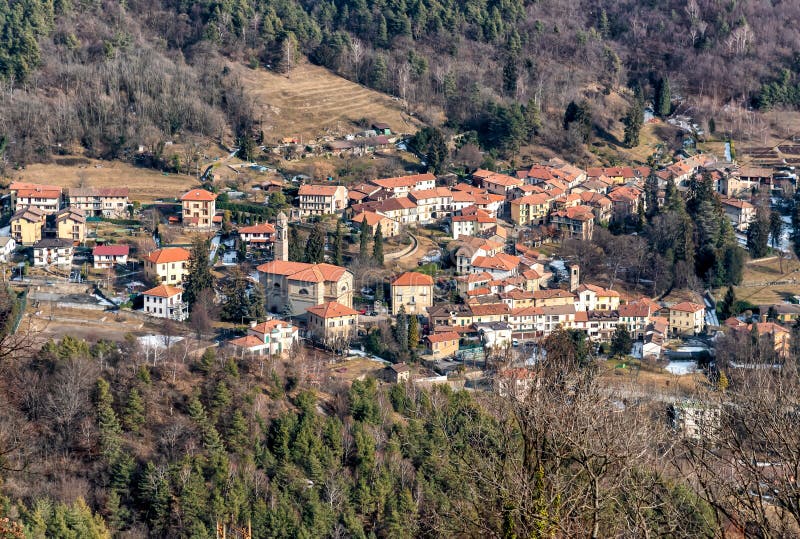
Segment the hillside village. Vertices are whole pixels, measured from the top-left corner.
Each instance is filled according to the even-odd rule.
[[[260,187],[267,195],[261,212],[232,191],[210,181],[148,208],[130,200],[128,188],[61,188],[53,185],[13,182],[4,200],[10,216],[2,256],[10,265],[15,285],[39,289],[42,284],[94,282],[112,310],[182,323],[189,332],[198,291],[187,301],[187,280],[198,264],[210,266],[212,295],[204,298],[223,310],[230,323],[204,328],[222,350],[234,357],[269,355],[290,358],[303,346],[329,352],[332,358],[369,354],[386,362],[390,379],[400,370],[406,376],[462,383],[465,369],[490,378],[506,372],[518,376],[544,352],[543,343],[557,331],[585,342],[594,357],[626,356],[657,364],[686,343],[712,353],[717,339],[726,333],[757,332],[782,359],[789,353],[790,327],[800,312],[792,303],[769,305],[719,321],[717,299],[710,292],[651,294],[620,279],[589,280],[578,257],[559,254],[566,241],[590,242],[599,228],[636,236],[650,204],[664,205],[668,197],[683,196],[696,182],[709,181],[734,231],[743,235],[756,217],[753,193],[795,188],[793,176],[775,180],[770,170],[739,166],[702,153],[681,157],[663,168],[621,166],[582,169],[558,158],[502,173],[478,168],[467,175],[416,173],[343,185],[329,179],[306,178],[300,185],[274,180]],[[101,225],[124,226],[128,233],[114,241],[98,236]],[[323,245],[310,260],[314,229],[323,229]],[[301,245],[297,230],[311,230],[307,245]],[[387,351],[387,339],[396,343],[400,351]],[[209,260],[192,260],[200,253]]]

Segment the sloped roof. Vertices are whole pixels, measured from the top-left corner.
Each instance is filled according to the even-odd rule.
[[[190,252],[185,249],[178,247],[168,247],[156,250],[148,254],[145,259],[152,263],[157,264],[170,263],[183,261],[187,261],[190,257]]]
[[[694,303],[686,301],[688,302],[681,302],[670,307],[668,309],[683,312],[694,313],[705,309],[704,305]]]
[[[433,279],[431,276],[417,272],[405,272],[396,278],[391,284],[393,286],[433,286]]]
[[[430,343],[437,343],[451,341],[456,341],[460,339],[458,333],[454,332],[444,332],[440,333],[436,333],[431,335],[426,336],[426,340]]]
[[[343,186],[325,185],[314,185],[307,184],[300,186],[298,192],[298,196],[335,196],[337,192]]]
[[[174,287],[164,284],[159,285],[142,293],[145,295],[159,297],[163,297],[168,298],[174,296],[183,292],[181,288]]]
[[[411,187],[419,183],[429,181],[435,181],[436,177],[430,173],[420,174],[372,180],[372,183],[386,189],[391,189],[399,187]]]
[[[130,250],[130,246],[121,244],[115,244],[113,245],[100,245],[94,247],[92,252],[93,256],[127,256]]]
[[[193,189],[184,194],[181,198],[181,201],[201,201],[206,202],[215,200],[217,197],[217,195],[208,191],[204,189]]]
[[[344,305],[334,301],[323,303],[323,304],[308,308],[307,312],[324,319],[356,315],[358,314],[358,312]]]
[[[262,224],[253,225],[239,228],[238,231],[241,234],[272,234],[276,232],[275,226],[270,223],[260,223]]]

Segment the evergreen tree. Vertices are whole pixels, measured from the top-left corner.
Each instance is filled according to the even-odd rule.
[[[246,261],[247,249],[247,243],[239,238],[237,249],[237,258],[238,262],[242,263]]]
[[[129,392],[123,416],[123,423],[128,430],[134,432],[138,432],[141,427],[145,422],[145,409],[144,402],[137,388],[133,387]]]
[[[638,146],[640,138],[640,132],[644,122],[643,104],[638,99],[634,99],[627,113],[623,122],[625,126],[624,135],[624,144],[630,148]]]
[[[659,213],[659,186],[658,177],[652,170],[646,181],[645,186],[645,196],[646,216],[649,222],[653,217]]]
[[[343,230],[342,221],[340,218],[337,222],[336,232],[335,233],[333,247],[334,254],[333,261],[334,265],[340,266],[344,266],[343,251]]]
[[[792,225],[790,233],[790,236],[795,254],[800,259],[800,191],[794,195],[791,216],[791,221]]]
[[[584,100],[579,103],[571,101],[566,108],[563,120],[563,124],[564,130],[569,130],[571,125],[575,123],[584,143],[588,142],[591,136],[592,124],[592,115],[588,104]]]
[[[737,300],[733,286],[729,286],[723,299],[719,305],[719,310],[720,320],[723,321],[736,314],[734,310],[736,305]]]
[[[517,91],[517,89],[519,74],[517,62],[517,58],[513,55],[509,55],[503,69],[503,89],[506,96],[510,97],[514,97]]]
[[[527,132],[527,138],[528,142],[533,141],[534,136],[538,134],[542,127],[541,112],[538,102],[531,98],[530,97],[524,110],[525,121]]]
[[[784,229],[784,225],[780,213],[775,210],[771,210],[769,217],[769,229],[770,239],[773,250],[777,251]],[[781,272],[783,272],[783,256],[778,256]]]
[[[379,266],[384,266],[383,239],[382,233],[381,224],[379,223],[376,228],[374,237],[373,250],[373,259],[375,263]]]
[[[370,238],[369,230],[366,218],[361,221],[359,238],[360,238],[359,256],[362,261],[368,260],[369,250],[369,236]]]
[[[305,258],[305,252],[303,239],[297,230],[296,227],[290,226],[288,236],[288,257],[290,261],[297,262],[302,262]]]
[[[305,250],[306,258],[306,262],[311,263],[321,263],[325,262],[325,254],[326,230],[321,222],[317,222],[309,235]]]
[[[113,408],[113,397],[110,391],[110,385],[104,379],[100,378],[97,383],[96,390],[96,398],[97,420],[99,433],[100,449],[104,456],[108,459],[114,458],[120,449],[122,429],[119,420]]]
[[[202,292],[212,287],[213,280],[210,272],[208,243],[205,239],[197,237],[193,240],[191,252],[188,264],[188,273],[185,279],[183,298],[191,308]]]
[[[671,111],[671,93],[670,84],[668,78],[664,77],[659,82],[657,85],[655,102],[656,114],[662,117],[666,117],[670,115]]]
[[[424,127],[415,134],[411,141],[411,145],[415,148],[418,153],[425,158],[428,168],[438,175],[444,170],[445,162],[449,154],[447,143],[444,133],[438,128],[432,127]]]
[[[221,312],[221,318],[225,321],[237,323],[242,323],[246,320],[254,319],[251,313],[251,298],[248,292],[249,278],[238,268],[234,268],[228,281],[223,289],[225,297]]]
[[[610,350],[611,356],[625,356],[631,354],[632,343],[632,339],[626,325],[624,324],[618,324],[612,336]]]
[[[401,350],[405,351],[408,349],[409,337],[409,331],[408,318],[404,306],[401,305],[396,316],[396,322],[395,333],[397,342],[400,346]]]
[[[419,321],[417,315],[413,315],[408,318],[408,343],[409,349],[414,350],[418,347],[419,343]]]
[[[747,248],[752,258],[757,259],[766,256],[768,249],[768,243],[770,230],[770,225],[769,214],[762,203],[757,208],[755,220],[749,224],[747,235]]]

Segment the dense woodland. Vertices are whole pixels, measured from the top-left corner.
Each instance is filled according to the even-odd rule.
[[[233,361],[210,350],[199,357],[187,357],[185,344],[175,343],[168,353],[148,354],[129,339],[120,346],[102,342],[92,345],[69,338],[45,344],[39,352],[2,362],[0,413],[0,537],[130,537],[211,537],[217,521],[251,524],[255,537],[644,537],[713,537],[732,523],[770,537],[783,537],[799,523],[796,487],[747,458],[753,448],[781,455],[788,468],[797,464],[797,434],[792,413],[775,414],[776,398],[784,408],[796,402],[796,372],[766,373],[759,379],[725,381],[726,398],[739,404],[725,409],[721,434],[714,445],[681,438],[669,426],[663,402],[615,401],[598,382],[591,358],[581,354],[567,331],[556,331],[545,341],[549,359],[536,368],[541,382],[525,400],[441,389],[424,390],[404,385],[380,386],[372,379],[347,385],[320,379],[312,359],[298,354],[289,365],[260,359]],[[786,502],[778,512],[741,488],[751,483]]]
[[[763,108],[798,106],[799,36],[786,22],[800,19],[800,6],[793,2],[687,0],[662,2],[619,1],[591,2],[484,0],[338,0],[316,1],[290,0],[206,2],[138,1],[122,3],[26,0],[0,5],[0,26],[4,45],[0,59],[0,130],[7,164],[27,162],[82,147],[92,155],[121,158],[142,144],[158,158],[165,142],[178,134],[211,137],[256,135],[249,100],[225,66],[227,60],[284,72],[306,57],[346,77],[400,97],[430,121],[443,109],[449,126],[461,131],[472,131],[483,146],[507,154],[534,137],[540,145],[568,149],[583,142],[561,128],[561,118],[568,102],[586,100],[600,134],[620,119],[606,105],[603,94],[614,88],[642,88],[645,99],[652,100],[663,81],[669,81],[673,98],[706,98],[718,103],[754,104]]]

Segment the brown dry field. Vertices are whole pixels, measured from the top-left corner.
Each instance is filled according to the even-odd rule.
[[[56,185],[63,187],[77,187],[82,184],[91,187],[128,187],[130,191],[129,200],[147,203],[162,198],[174,198],[198,184],[193,176],[173,174],[165,175],[156,170],[141,168],[119,161],[88,160],[89,165],[67,166],[54,163],[28,165],[24,169],[11,171],[8,178],[11,181],[19,180],[29,182]]]
[[[781,273],[777,259],[753,263],[748,263],[744,271],[742,284],[791,279],[800,280],[800,262],[795,259],[783,261],[783,273]],[[761,287],[738,286],[734,288],[738,300],[745,300],[757,305],[762,304],[785,302],[788,296],[800,294],[800,284],[785,284],[773,286]],[[726,289],[716,290],[716,297],[721,298],[725,295]]]
[[[288,75],[281,75],[261,69],[254,70],[232,63],[231,68],[240,78],[248,95],[256,101],[256,118],[263,114],[263,127],[267,140],[276,141],[284,137],[295,136],[313,138],[339,130],[343,133],[355,131],[354,122],[362,118],[388,123],[394,132],[413,134],[421,123],[402,111],[401,103],[384,94],[367,88],[338,76],[322,67],[304,63],[293,68]]]

